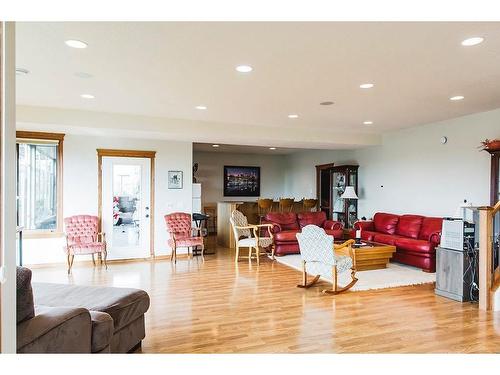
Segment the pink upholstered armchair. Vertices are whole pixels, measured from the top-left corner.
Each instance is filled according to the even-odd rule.
[[[98,217],[87,215],[76,215],[64,219],[66,243],[64,250],[67,255],[68,269],[68,274],[70,274],[75,254],[76,255],[92,255],[92,260],[95,267],[96,264],[94,254],[100,254],[101,265],[103,262],[107,270],[107,255],[105,237],[104,233],[98,233]]]
[[[200,232],[201,228],[192,228],[192,218],[190,214],[186,213],[177,212],[170,214],[164,216],[167,229],[167,231],[170,235],[168,242],[168,244],[172,249],[171,259],[176,263],[176,249],[180,247],[186,247],[188,250],[188,257],[189,255],[189,249],[199,246],[201,247],[201,254],[203,258],[204,246],[203,237],[194,235],[196,232]]]

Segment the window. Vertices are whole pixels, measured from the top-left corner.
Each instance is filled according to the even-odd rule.
[[[62,162],[63,134],[28,132],[17,132],[17,217],[18,225],[23,227],[26,235],[44,235],[52,233],[56,235],[62,233]]]

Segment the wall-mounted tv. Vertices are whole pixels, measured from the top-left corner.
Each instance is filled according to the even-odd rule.
[[[260,197],[260,167],[236,166],[224,166],[224,196],[231,197]]]

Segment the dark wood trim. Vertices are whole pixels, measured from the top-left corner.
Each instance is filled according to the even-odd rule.
[[[97,149],[98,183],[98,219],[99,231],[102,231],[102,157],[124,157],[147,158],[151,159],[150,164],[150,253],[151,257],[155,257],[154,246],[154,236],[155,232],[154,229],[155,209],[154,211],[155,203],[155,161],[156,151],[123,150],[113,149]]]
[[[128,157],[147,158],[151,158],[151,159],[155,158],[156,151],[146,151],[130,150],[108,149],[97,149],[98,156],[117,157]]]
[[[317,207],[318,210],[321,210],[321,175],[322,171],[327,170],[333,169],[334,165],[334,163],[329,163],[327,164],[315,165],[316,171],[316,199],[318,200]],[[331,205],[331,190],[329,200]],[[331,173],[330,175],[330,186],[331,184]]]
[[[491,151],[491,161],[490,184],[490,203],[492,206],[496,204],[498,199],[499,187],[500,189],[499,182],[499,177],[500,155],[500,151]]]
[[[55,140],[61,142],[64,140],[65,134],[61,133],[38,132],[32,131],[16,131],[16,138],[18,139],[41,140]]]
[[[39,132],[31,131],[16,131],[16,140],[50,140],[58,142],[57,171],[57,180],[56,184],[57,194],[57,215],[56,230],[54,231],[24,230],[23,234],[25,238],[35,238],[58,237],[62,236],[63,230],[63,186],[64,144],[65,133],[59,133]]]

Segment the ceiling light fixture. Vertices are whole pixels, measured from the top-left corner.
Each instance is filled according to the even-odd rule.
[[[272,150],[276,150],[276,147],[271,147],[268,149]]]
[[[22,68],[16,68],[16,75],[20,76],[25,75],[26,75],[30,72],[26,69]]]
[[[241,73],[248,73],[252,71],[254,69],[251,66],[247,65],[240,65],[235,68],[236,70],[237,71]]]
[[[221,146],[218,144],[213,144],[212,147],[214,148],[218,148]]]
[[[459,95],[457,96],[453,96],[448,99],[451,101],[459,101],[464,99],[464,96]]]
[[[76,72],[75,75],[76,76],[80,78],[86,78],[84,79],[91,78],[94,76],[90,74],[85,72]]]
[[[88,99],[94,99],[95,97],[94,95],[90,94],[81,94],[81,96],[80,94],[81,98]]]
[[[195,107],[196,109],[201,110],[206,110],[207,108],[207,107],[203,105],[199,105]]]
[[[363,83],[365,84],[361,84],[359,87],[362,89],[366,89],[373,88],[374,86],[374,84],[372,83]]]
[[[364,121],[363,124],[366,125],[373,125],[373,121]]]
[[[74,40],[70,39],[71,40],[66,40],[65,43],[67,46],[78,49],[82,49],[87,48],[88,44],[82,41],[78,40]]]
[[[299,117],[297,114],[290,114],[289,113],[288,118],[293,119],[295,119]]]
[[[323,101],[325,102],[320,102],[320,105],[325,106],[332,105],[335,103],[332,101]]]
[[[464,46],[472,46],[477,45],[483,42],[484,40],[484,38],[480,37],[473,37],[463,40],[461,44]]]

